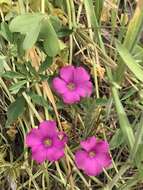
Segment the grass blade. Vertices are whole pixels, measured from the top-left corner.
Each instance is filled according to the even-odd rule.
[[[141,115],[141,120],[138,127],[136,136],[134,145],[132,150],[131,153],[130,157],[132,161],[134,159],[138,150],[140,144],[142,144],[143,130],[143,118]]]
[[[93,26],[95,36],[97,36],[97,40],[101,48],[105,51],[104,45],[102,39],[101,33],[100,31],[98,22],[96,16],[93,4],[93,1],[91,0],[84,0],[84,4],[86,11],[87,19],[90,20],[91,24],[92,28]]]
[[[139,80],[143,82],[143,70],[140,65],[136,63],[136,62],[127,49],[122,45],[118,43],[117,44],[116,46],[119,53],[123,61],[125,67],[126,64],[128,67],[134,74]]]
[[[120,126],[123,134],[127,142],[129,147],[131,148],[129,149],[132,149],[135,141],[135,139],[134,135],[133,130],[129,122],[123,107],[121,102],[119,98],[118,90],[114,87],[112,87],[112,92],[114,100],[117,113],[119,120]]]
[[[131,53],[133,49],[136,45],[140,36],[143,26],[143,0],[138,0],[136,9],[133,17],[130,22],[128,26],[127,32],[124,40],[124,43],[123,43],[126,48],[127,48]],[[125,66],[122,60],[122,58],[121,60],[120,57],[118,62],[120,63],[117,70],[116,75],[116,81],[119,82],[123,79],[124,74],[125,70]]]

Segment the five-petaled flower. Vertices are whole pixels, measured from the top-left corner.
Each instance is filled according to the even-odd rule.
[[[54,78],[52,84],[54,89],[62,98],[64,103],[71,104],[76,103],[80,101],[81,97],[88,97],[91,95],[92,91],[92,84],[90,81],[90,76],[86,70],[82,67],[66,66],[60,69],[60,76]]]
[[[28,147],[31,147],[32,152],[32,156],[34,160],[38,163],[41,163],[45,161],[46,160],[52,161],[56,161],[63,157],[64,155],[64,150],[65,144],[67,141],[67,137],[65,133],[63,132],[59,132],[57,131],[56,122],[51,120],[47,121],[45,121],[41,122],[38,128],[35,128],[33,129],[27,134],[26,139],[26,143]]]
[[[84,173],[90,176],[95,176],[101,173],[103,169],[109,166],[110,166],[111,162],[111,158],[109,154],[109,144],[105,141],[101,140],[99,141],[98,142],[94,136],[92,137],[90,137],[86,140],[81,142],[80,144],[83,150],[78,150],[75,155],[75,162],[78,168],[84,171]]]

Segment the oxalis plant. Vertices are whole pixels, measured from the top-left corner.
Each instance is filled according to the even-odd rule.
[[[0,97],[0,186],[0,190],[113,190],[143,190],[143,185],[143,105],[143,49],[142,40],[143,18],[143,0],[78,0],[0,0]]]

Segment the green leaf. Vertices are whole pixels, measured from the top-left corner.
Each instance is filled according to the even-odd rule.
[[[132,50],[135,46],[137,43],[139,39],[141,34],[142,34],[143,24],[143,2],[142,0],[138,0],[136,8],[134,12],[134,14],[128,25],[128,29],[124,40],[124,46],[130,50]]]
[[[99,98],[98,97],[95,101],[97,106],[99,105],[100,106],[104,106],[108,104],[109,103],[109,99]]]
[[[29,95],[34,103],[41,106],[48,108],[50,107],[47,102],[43,97],[38,95],[34,93],[29,93]]]
[[[25,50],[31,48],[33,46],[37,39],[40,32],[42,21],[42,20],[44,17],[44,15],[39,13],[26,13],[28,14],[23,14],[18,16],[12,20],[9,27],[12,32],[19,32],[26,35],[24,40],[23,43],[23,47]]]
[[[51,66],[53,62],[53,58],[48,56],[47,56],[44,62],[40,65],[39,72],[39,73],[43,73],[41,72],[46,71],[47,68]]]
[[[22,35],[19,33],[14,33],[13,36],[13,43],[14,45],[12,47],[13,51],[12,49],[12,54],[15,58],[16,57],[18,56],[19,58],[25,56],[25,52],[23,48],[23,43],[25,36],[26,35]]]
[[[116,86],[112,86],[112,92],[114,100],[117,113],[120,125],[121,131],[122,129],[122,133],[124,137],[124,138],[128,144],[129,148],[132,149],[135,141],[135,138],[133,130],[131,125],[130,124],[125,111],[123,106],[120,100],[118,90],[114,87]]]
[[[143,160],[143,144],[139,144],[138,147],[138,149],[136,153],[135,160],[135,165],[142,170],[143,170],[143,162],[142,164]]]
[[[124,41],[123,43],[126,48],[132,53],[132,52],[136,46],[139,40],[141,35],[142,35],[143,23],[143,2],[142,0],[138,0],[136,6],[136,10],[135,8],[134,14],[128,25],[126,36],[124,37]],[[124,76],[125,70],[125,64],[124,64],[122,59],[119,59],[118,62],[119,63],[118,66],[117,71],[115,75],[116,81],[120,83],[122,80]]]
[[[138,157],[138,153],[140,156],[141,151],[143,156],[143,151],[139,149],[141,148],[139,147],[143,147],[143,115],[142,113],[140,121],[137,125],[136,127],[137,131],[136,129],[135,141],[132,151],[130,153],[130,159],[133,160],[135,159],[135,162],[137,159],[137,165],[139,162]],[[143,157],[142,156],[140,161],[143,161]]]
[[[16,63],[17,70],[21,73],[26,76],[30,76],[28,69],[27,71],[27,67],[26,63],[28,62],[21,64]]]
[[[143,82],[143,70],[141,66],[137,63],[127,49],[122,45],[118,43],[116,43],[116,46],[118,51],[120,55],[123,60],[123,63],[126,64],[131,71],[139,80]]]
[[[10,90],[12,94],[14,94],[18,93],[18,92],[24,85],[25,84],[28,82],[25,80],[21,80],[23,81],[20,81],[12,85],[9,89]]]
[[[32,29],[30,31],[26,36],[23,42],[23,49],[26,49],[24,50],[31,48],[33,46],[37,39],[39,34],[41,25],[39,24],[36,25],[38,26],[34,25],[36,26]]]
[[[37,72],[33,66],[32,65],[30,61],[29,61],[27,62],[26,63],[27,68],[28,66],[29,71],[32,75],[37,76]]]
[[[7,23],[6,22],[2,22],[1,24],[0,35],[1,35],[8,41],[12,42],[12,35],[10,31]]]
[[[72,34],[73,33],[73,29],[70,29],[66,27],[64,27],[60,29],[57,33],[58,37],[60,38],[68,36]]]
[[[103,51],[104,52],[105,52],[105,48],[102,40],[101,31],[100,31],[101,29],[98,23],[98,21],[95,13],[95,9],[94,5],[93,0],[86,0],[82,1],[84,2],[85,9],[86,11],[86,15],[88,15],[88,19],[90,20],[91,26],[92,26],[94,30],[94,34],[95,40],[96,42],[98,39],[99,44]]]
[[[142,46],[136,45],[133,50],[133,55],[134,59],[136,59],[138,63],[141,63],[139,64],[143,65],[143,48],[141,47]]]
[[[53,28],[55,33],[56,31],[56,33],[60,30],[61,26],[61,23],[59,19],[57,18],[59,17],[53,16],[50,15],[49,18],[45,18],[42,23],[41,30],[39,35],[41,39],[45,39],[49,37],[48,33],[47,32],[47,23],[48,25],[47,21],[47,19]]]
[[[60,47],[58,38],[56,33],[52,25],[48,19],[47,20],[46,19],[44,23],[45,25],[45,29],[47,34],[47,38],[45,40],[43,46],[44,44],[44,49],[47,55],[51,57],[53,57],[57,55],[60,51]]]
[[[85,113],[86,113],[85,115],[84,122],[85,128],[83,132],[82,130],[82,133],[84,137],[84,138],[88,138],[86,137],[94,135],[95,129],[95,124],[97,121],[98,116],[97,111],[98,111],[98,107],[95,101],[93,103],[88,106]]]
[[[35,25],[37,28],[37,24],[39,24],[43,18],[44,16],[43,14],[37,13],[25,13],[27,14],[23,14],[16,17],[12,20],[9,26],[9,29],[13,32],[20,32],[21,34],[25,34],[29,33],[29,31],[33,30],[34,27],[35,29]]]
[[[52,25],[55,31],[58,32],[61,28],[62,24],[60,20],[57,16],[54,16],[50,15],[49,18]]]
[[[100,106],[105,106],[109,103],[109,99],[102,98],[98,98],[93,101],[93,98],[90,97],[82,100],[81,101],[81,105],[84,106],[85,109],[87,109],[91,107],[91,105]]]
[[[23,97],[19,97],[15,100],[16,101],[11,104],[10,105],[8,108],[7,115],[7,119],[6,126],[10,125],[11,123],[18,119],[18,117],[22,115],[24,113],[25,109],[25,101]]]
[[[9,79],[18,78],[19,79],[24,78],[26,77],[22,74],[17,72],[12,71],[9,71],[5,72],[3,75],[2,73],[2,77]]]
[[[44,75],[40,74],[39,75],[41,79],[41,81],[49,80],[50,77],[48,75]]]
[[[104,4],[104,0],[96,0],[95,5],[95,14],[97,18],[98,22],[100,22],[100,18],[102,13],[102,11]],[[107,12],[107,14],[108,14],[108,13]]]
[[[116,130],[116,132],[113,136],[110,142],[110,148],[111,150],[117,148],[122,144],[124,143],[124,137],[122,132],[121,129],[117,129],[119,130]]]
[[[128,89],[126,94],[122,97],[121,101],[125,100],[129,98],[134,95],[137,91],[137,90],[133,88],[129,88],[131,89]]]
[[[134,95],[137,91],[136,89],[132,88],[130,88],[127,92],[122,98],[121,101],[122,99],[122,101],[127,99]]]

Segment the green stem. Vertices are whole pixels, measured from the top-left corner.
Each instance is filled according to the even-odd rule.
[[[37,118],[39,122],[43,121],[42,117],[41,117],[37,111],[32,103],[31,104],[30,97],[28,97],[28,96],[24,91],[22,94],[29,106]]]

